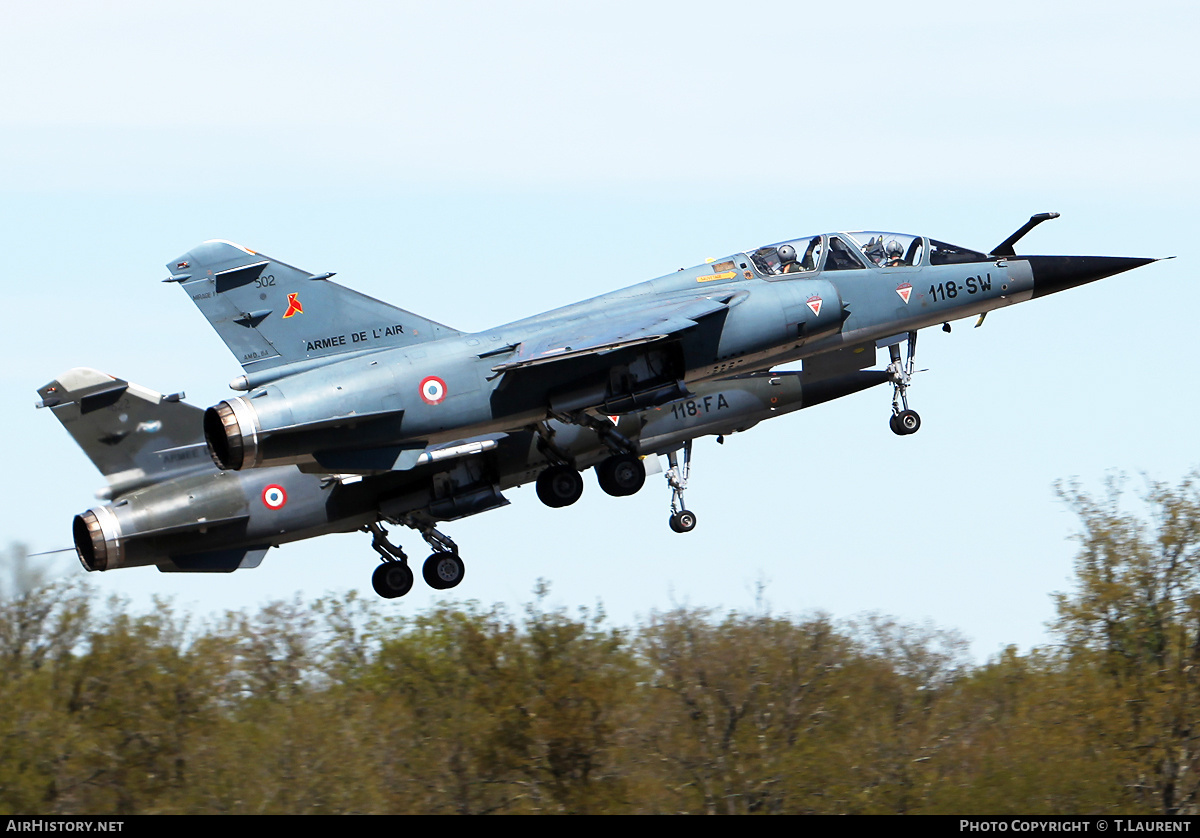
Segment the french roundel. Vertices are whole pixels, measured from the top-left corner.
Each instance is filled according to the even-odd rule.
[[[428,404],[435,405],[440,403],[445,399],[447,391],[445,382],[437,376],[427,376],[420,384],[420,394],[422,399]]]
[[[264,487],[261,497],[263,503],[268,509],[277,510],[285,506],[287,499],[287,495],[285,489],[281,486],[274,484]]]

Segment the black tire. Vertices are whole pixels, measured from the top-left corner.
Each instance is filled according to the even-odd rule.
[[[646,475],[644,463],[636,456],[628,454],[610,456],[595,467],[599,484],[602,490],[611,496],[620,497],[633,495],[641,489],[645,482]]]
[[[413,586],[414,578],[411,570],[406,563],[389,561],[381,564],[376,568],[372,576],[372,584],[375,591],[381,597],[390,599],[401,597],[408,593]]]
[[[574,504],[581,496],[583,489],[583,478],[573,467],[564,464],[548,467],[537,476],[536,489],[539,498],[547,507],[560,508]]]
[[[460,584],[465,575],[465,566],[463,562],[455,553],[437,552],[429,556],[423,566],[422,571],[425,582],[432,588],[436,590],[447,590]]]
[[[908,435],[916,433],[920,428],[921,424],[921,420],[918,414],[912,410],[905,410],[896,416],[896,424],[900,428],[903,435]]]
[[[695,513],[689,510],[680,510],[670,516],[669,523],[670,528],[677,533],[686,533],[691,531],[696,528],[697,520]]]
[[[904,430],[898,425],[898,414],[893,413],[889,419],[889,426],[893,433],[897,435],[905,435]]]

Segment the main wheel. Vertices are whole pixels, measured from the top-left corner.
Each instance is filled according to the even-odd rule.
[[[670,528],[675,532],[680,533],[684,533],[692,531],[698,522],[695,514],[688,510],[680,510],[670,516],[669,523]]]
[[[909,435],[917,432],[921,425],[921,420],[918,414],[912,410],[904,410],[895,417],[895,422],[900,431],[904,435]]]
[[[579,499],[583,490],[583,478],[572,466],[563,464],[549,467],[539,474],[536,481],[536,490],[539,498],[546,505],[552,508],[559,508],[571,505]]]
[[[411,569],[404,562],[390,561],[381,564],[376,568],[372,576],[372,584],[375,591],[379,596],[387,599],[402,597],[410,591],[413,585],[414,579]]]
[[[599,484],[602,490],[612,496],[621,497],[635,494],[644,484],[646,475],[644,463],[632,454],[622,454],[609,457],[595,467]]]
[[[898,419],[898,414],[893,413],[889,418],[889,426],[893,433],[900,435],[905,435],[904,430],[899,425],[897,421]]]
[[[458,585],[465,575],[465,566],[463,562],[455,553],[438,552],[429,556],[423,566],[423,578],[428,585],[436,590],[444,590],[452,588]]]

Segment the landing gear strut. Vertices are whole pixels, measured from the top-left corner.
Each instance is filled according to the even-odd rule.
[[[387,538],[387,532],[377,523],[373,523],[364,528],[372,534],[372,547],[381,557],[383,563],[376,568],[372,576],[372,586],[378,595],[388,599],[402,597],[410,591],[413,585],[413,574],[407,563],[407,557],[401,548],[390,543]]]
[[[457,586],[465,576],[465,564],[459,556],[457,545],[447,536],[439,531],[427,522],[410,515],[403,520],[406,525],[419,531],[422,537],[433,551],[423,565],[422,575],[427,584],[436,590],[446,590]]]
[[[543,422],[534,427],[538,435],[537,446],[550,465],[539,474],[536,481],[536,491],[539,498],[547,507],[560,508],[574,504],[581,496],[583,489],[583,478],[574,466],[574,460],[557,445],[554,438],[555,433],[549,423]]]
[[[669,526],[674,532],[681,533],[689,532],[695,528],[697,521],[695,513],[685,508],[684,501],[684,493],[688,481],[693,440],[687,440],[683,446],[683,464],[681,469],[675,451],[667,453],[669,468],[665,476],[672,490],[671,511]]]
[[[457,586],[465,576],[465,564],[459,556],[457,545],[449,538],[429,524],[410,515],[397,522],[418,530],[433,551],[423,564],[422,575],[427,584],[436,590],[445,590]],[[408,563],[408,557],[401,548],[391,543],[387,537],[387,531],[376,522],[362,528],[372,534],[372,547],[380,556],[383,562],[375,570],[372,576],[372,585],[377,594],[388,599],[402,597],[411,590],[415,577]]]
[[[909,435],[917,432],[921,424],[920,415],[915,411],[910,409],[907,400],[907,390],[912,382],[917,335],[917,331],[910,331],[907,336],[907,360],[902,364],[899,344],[892,344],[889,348],[891,362],[887,369],[891,376],[894,390],[892,405],[892,415],[888,421],[892,431],[898,435]]]

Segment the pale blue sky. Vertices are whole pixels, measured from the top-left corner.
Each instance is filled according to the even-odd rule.
[[[961,630],[983,657],[1010,643],[1043,643],[1053,592],[1069,585],[1074,520],[1053,495],[1053,481],[1074,476],[1098,491],[1109,469],[1174,481],[1200,463],[1195,427],[1200,404],[1187,367],[1200,297],[1192,272],[1200,178],[1195,4],[1153,1],[1136,4],[1024,2],[813,5],[790,3],[40,3],[10,9],[0,37],[0,256],[8,356],[2,392],[11,474],[1,537],[44,550],[68,544],[70,517],[91,505],[102,480],[48,412],[32,410],[36,388],[71,366],[92,366],[207,407],[241,370],[184,296],[162,280],[166,262],[206,238],[228,238],[461,329],[484,328],[758,244],[830,229],[897,229],[986,250],[1039,210],[1063,213],[1021,242],[1027,252],[1180,257],[1074,291],[992,314],[983,328],[922,332],[913,402],[925,421],[919,435],[897,439],[887,428],[889,393],[880,389],[762,425],[721,445],[699,442],[689,501],[701,524],[684,537],[667,529],[669,494],[660,476],[631,500],[605,497],[588,474],[583,501],[563,511],[544,508],[529,487],[509,493],[511,507],[447,526],[469,564],[466,582],[450,598],[523,603],[539,577],[550,579],[558,605],[602,605],[621,622],[680,603],[751,609],[760,579],[775,612],[851,615],[871,609]],[[253,571],[203,578],[136,570],[89,576],[103,591],[170,595],[197,611],[254,605],[274,597],[368,587],[374,556],[362,534],[286,546]],[[420,585],[395,608],[418,611],[435,598]],[[401,543],[416,556],[422,542],[406,530]]]

